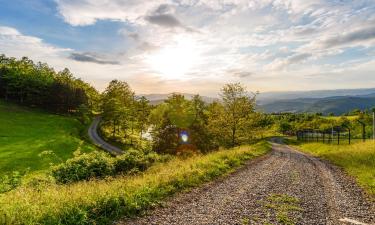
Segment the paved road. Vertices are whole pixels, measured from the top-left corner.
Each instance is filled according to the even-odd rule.
[[[98,118],[95,118],[89,128],[88,133],[89,136],[93,143],[103,149],[111,153],[111,154],[118,155],[122,154],[123,152],[121,149],[106,142],[100,137],[97,131],[98,130],[98,126],[100,122],[101,118],[100,117],[96,117]]]
[[[210,224],[214,225],[225,224],[324,224],[330,225],[351,224],[375,224],[375,203],[368,200],[357,185],[337,168],[323,161],[295,150],[283,144],[273,143],[273,149],[270,154],[254,161],[250,161],[245,167],[227,177],[186,193],[180,194],[166,202],[163,206],[150,211],[148,215],[130,220],[122,221],[118,224],[163,224],[167,225],[178,224]]]

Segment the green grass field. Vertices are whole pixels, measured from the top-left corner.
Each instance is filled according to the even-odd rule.
[[[364,143],[361,142],[350,145],[331,145],[319,143],[304,143],[297,146],[300,150],[328,160],[341,167],[349,174],[357,179],[358,183],[366,190],[375,197],[375,143],[372,141],[368,141]]]
[[[232,171],[248,160],[265,154],[270,150],[270,146],[267,142],[263,141],[253,146],[244,146],[228,150],[222,150],[203,155],[197,155],[185,159],[176,157],[167,162],[154,165],[147,171],[135,176],[121,176],[108,179],[87,181],[66,185],[47,184],[46,186],[29,187],[21,187],[0,197],[0,205],[5,206],[0,209],[0,217],[3,216],[3,221],[7,224],[109,224],[120,217],[138,215],[148,208],[157,204],[162,200],[175,193],[202,184]]]
[[[64,161],[72,156],[74,151],[79,149],[83,152],[87,152],[93,150],[94,146],[85,142],[80,139],[80,133],[84,127],[74,118],[55,115],[40,111],[23,107],[0,101],[0,174],[8,173],[12,171],[25,171],[29,167],[31,172],[36,171],[40,171],[48,168],[50,163],[56,163],[60,162],[59,158]],[[59,157],[43,157],[37,156],[44,151],[52,151]]]

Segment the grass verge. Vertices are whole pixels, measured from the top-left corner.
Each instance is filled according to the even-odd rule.
[[[309,143],[295,144],[301,151],[306,152],[311,154],[328,160],[337,165],[341,167],[350,175],[356,178],[357,182],[370,194],[375,197],[375,142],[370,141],[363,143],[357,143],[350,145],[331,145],[319,143]]]
[[[157,204],[162,200],[176,192],[194,187],[228,173],[242,165],[248,160],[265,154],[270,150],[270,146],[267,142],[263,141],[251,146],[244,146],[228,150],[222,150],[205,155],[194,156],[186,159],[175,158],[166,163],[153,165],[148,171],[140,175],[131,177],[118,177],[110,179],[75,183],[70,185],[48,185],[44,187],[23,187],[0,197],[0,215],[4,215],[5,224],[107,224],[124,216],[130,217],[137,215],[146,209]]]

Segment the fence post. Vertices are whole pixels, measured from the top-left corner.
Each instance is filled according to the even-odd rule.
[[[338,139],[337,138],[338,144],[339,146],[340,142],[340,131],[338,129],[337,133]]]
[[[349,146],[351,143],[351,131],[349,127]]]

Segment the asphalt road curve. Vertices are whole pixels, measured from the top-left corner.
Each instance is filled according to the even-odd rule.
[[[111,153],[111,154],[118,155],[122,154],[123,152],[121,149],[108,143],[102,139],[99,135],[97,131],[98,130],[98,126],[100,122],[101,118],[100,117],[96,117],[93,121],[88,130],[88,134],[93,143],[99,147]]]

